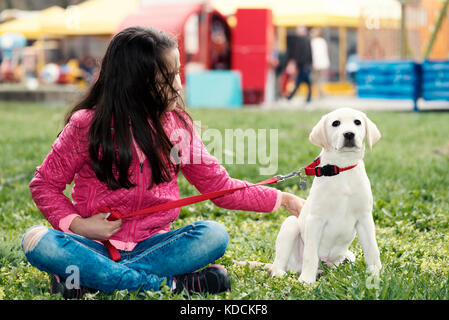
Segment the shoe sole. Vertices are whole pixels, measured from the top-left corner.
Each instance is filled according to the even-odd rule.
[[[224,266],[217,264],[213,264],[205,268],[216,268],[221,270],[227,275],[228,275],[228,271],[227,270]],[[229,288],[224,291],[229,292],[231,291],[231,285],[229,277],[228,276],[228,280],[226,284],[224,285]]]

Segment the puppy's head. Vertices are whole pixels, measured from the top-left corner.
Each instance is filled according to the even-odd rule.
[[[377,127],[363,112],[349,108],[341,108],[325,115],[321,119],[315,126],[310,134],[309,139],[312,143],[327,150],[331,149],[343,152],[355,152],[363,149],[365,140],[370,149],[380,139],[381,135]]]

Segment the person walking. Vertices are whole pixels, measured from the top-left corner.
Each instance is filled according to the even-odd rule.
[[[325,39],[322,36],[322,30],[319,28],[313,28],[311,31],[311,43],[313,66],[313,72],[312,76],[313,82],[317,85],[319,98],[324,96],[323,85],[323,81],[330,66],[330,62],[327,43]]]
[[[294,96],[297,90],[303,82],[307,85],[308,89],[306,100],[307,102],[311,102],[312,91],[312,87],[311,76],[313,59],[312,56],[311,44],[307,28],[304,26],[298,26],[296,30],[296,34],[288,42],[288,61],[294,61],[296,65],[297,71],[297,75],[294,89],[290,93],[287,98],[289,101]]]

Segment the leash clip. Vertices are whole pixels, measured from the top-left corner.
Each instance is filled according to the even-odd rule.
[[[282,182],[286,180],[287,179],[295,177],[300,177],[301,179],[302,174],[301,169],[302,171],[302,167],[300,170],[291,172],[291,173],[284,175],[277,175],[276,177],[278,180],[278,182]]]

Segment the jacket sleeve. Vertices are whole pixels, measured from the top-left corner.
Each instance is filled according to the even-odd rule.
[[[205,193],[210,192],[243,186],[249,186],[254,184],[244,181],[231,178],[224,167],[218,163],[217,159],[209,153],[201,140],[200,136],[194,131],[188,150],[183,150],[184,153],[188,152],[190,157],[183,157],[184,162],[181,166],[181,171],[186,179],[201,193]],[[260,212],[268,212],[275,211],[280,207],[281,203],[282,192],[275,188],[263,186],[256,186],[236,191],[230,194],[210,200],[216,205],[222,208],[234,210],[240,210]]]
[[[70,199],[64,195],[64,191],[67,185],[72,183],[75,175],[82,167],[86,162],[86,158],[87,150],[80,150],[79,146],[82,141],[86,141],[87,137],[87,133],[83,134],[79,125],[75,114],[52,145],[52,149],[41,165],[36,168],[35,175],[29,184],[31,195],[37,207],[55,229],[67,232],[71,222],[75,217],[80,216]]]

